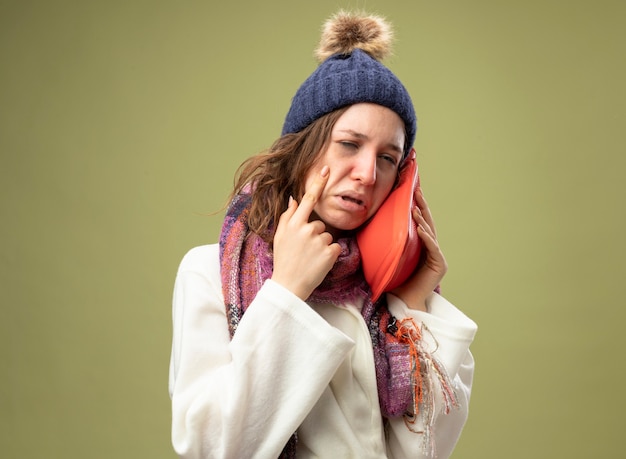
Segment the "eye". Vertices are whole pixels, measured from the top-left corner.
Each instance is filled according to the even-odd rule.
[[[348,141],[340,141],[339,144],[344,147],[347,148],[354,149],[358,148],[358,145],[356,143]]]
[[[379,157],[385,161],[390,163],[391,165],[396,166],[398,162],[396,157],[392,155],[387,154],[383,154],[379,156]]]

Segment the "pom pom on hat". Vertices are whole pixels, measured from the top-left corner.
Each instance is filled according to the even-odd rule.
[[[325,23],[320,44],[316,51],[316,55],[322,62],[300,87],[294,96],[283,126],[282,135],[299,132],[320,117],[337,109],[357,103],[375,103],[391,109],[399,115],[404,122],[406,131],[405,156],[412,147],[417,129],[415,112],[409,93],[397,77],[377,59],[383,58],[391,53],[392,32],[390,26],[379,16],[340,12]]]
[[[383,61],[391,52],[393,34],[390,24],[386,22],[384,18],[374,15],[360,15],[340,11],[324,23],[321,40],[314,54],[320,63],[334,54],[349,54],[357,48],[366,52],[376,60]]]

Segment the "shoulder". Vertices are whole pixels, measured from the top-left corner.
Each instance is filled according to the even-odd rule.
[[[178,268],[178,274],[180,275],[184,273],[195,273],[207,278],[219,277],[220,268],[219,263],[219,244],[211,244],[209,245],[197,246],[188,251],[184,256]]]
[[[202,246],[194,247],[185,254],[180,263],[176,276],[174,290],[174,301],[175,309],[180,309],[182,304],[193,304],[206,305],[221,301],[222,297],[222,291],[219,256],[219,244],[211,244]]]

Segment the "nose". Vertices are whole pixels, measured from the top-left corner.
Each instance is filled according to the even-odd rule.
[[[377,164],[376,163],[376,155],[371,154],[364,152],[361,153],[354,158],[353,173],[353,177],[364,185],[373,185],[376,181]]]

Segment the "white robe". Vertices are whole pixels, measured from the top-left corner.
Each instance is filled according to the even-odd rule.
[[[220,280],[218,245],[193,248],[181,262],[175,285],[173,311],[173,340],[169,387],[172,404],[172,439],[174,448],[180,456],[190,458],[277,458],[293,432],[298,431],[297,458],[425,458],[422,435],[409,431],[402,417],[391,419],[385,429],[379,406],[371,339],[358,305],[308,304],[275,282],[266,281],[240,322],[234,337],[230,339]],[[439,413],[443,401],[437,397],[438,410],[433,431],[437,457],[443,459],[451,454],[467,418],[474,364],[469,348],[476,331],[476,324],[441,296],[434,293],[427,300],[428,313],[409,309],[398,297],[388,294],[389,311],[398,318],[411,317],[429,329],[424,335],[453,382],[461,406],[448,414]]]

